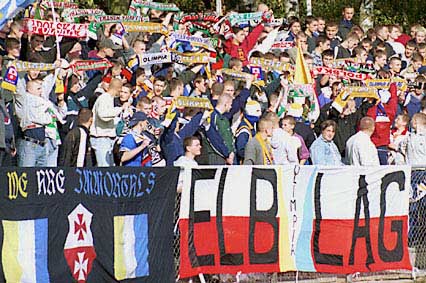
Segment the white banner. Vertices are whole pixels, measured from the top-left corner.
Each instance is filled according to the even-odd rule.
[[[58,36],[78,38],[84,38],[87,36],[88,24],[82,24],[66,23],[49,21],[30,19],[26,19],[24,23],[24,31],[34,34],[43,35],[53,36],[57,35]]]
[[[166,63],[170,63],[171,61],[171,53],[167,52],[159,52],[157,53],[146,53],[141,56],[140,57],[140,64],[141,66],[148,65],[159,64]]]

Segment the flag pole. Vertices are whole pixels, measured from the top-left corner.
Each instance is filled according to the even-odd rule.
[[[55,34],[56,42],[57,54],[56,59],[59,60],[60,60],[60,46],[58,37],[57,32],[57,23],[55,13],[54,7],[54,3],[53,0],[50,0],[51,7],[53,20],[55,29]]]
[[[222,0],[216,0],[216,12],[218,16],[221,16],[222,14]]]

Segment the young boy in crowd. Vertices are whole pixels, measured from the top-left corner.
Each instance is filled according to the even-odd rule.
[[[419,74],[418,70],[422,67],[423,62],[423,58],[420,54],[416,53],[412,55],[411,62],[401,73],[401,76],[405,79],[410,82],[414,82],[414,81]]]
[[[341,45],[335,48],[335,59],[339,59],[348,58],[352,57],[352,51],[359,43],[359,36],[354,32],[350,32],[347,36],[345,40],[341,44]]]
[[[281,125],[280,124],[281,128],[286,132],[292,137],[293,137],[293,146],[300,144],[300,146],[296,146],[298,149],[299,164],[304,165],[309,158],[310,157],[310,153],[307,147],[303,138],[298,134],[294,132],[294,129],[296,125],[296,121],[294,117],[292,116],[287,115],[280,121]]]
[[[413,166],[424,166],[426,159],[426,146],[425,148],[426,140],[426,114],[422,113],[416,113],[413,117],[411,123],[414,132],[410,133],[404,141],[400,143],[400,148],[401,152],[405,155],[406,159],[406,164]]]
[[[386,65],[387,61],[387,56],[385,51],[381,50],[377,50],[374,54],[374,68],[377,72],[384,69]]]
[[[329,88],[334,81],[335,80],[335,76],[334,75],[324,74],[320,74],[315,78],[316,84],[316,88],[315,86],[318,95],[322,94],[321,93],[322,88]],[[334,58],[333,51],[329,49],[325,50],[322,54],[322,66],[325,67],[329,68],[333,68],[333,62]]]
[[[313,58],[314,62],[314,66],[321,66],[323,65],[322,58],[324,51],[329,50],[330,48],[330,40],[328,39],[324,36],[319,36],[316,41],[316,46],[314,50],[311,54]]]
[[[401,165],[405,164],[405,158],[402,153],[398,151],[398,149],[402,141],[407,137],[408,131],[408,126],[410,119],[408,115],[404,114],[400,114],[396,117],[394,127],[390,131],[390,139],[388,159],[388,165]]]
[[[367,63],[368,53],[365,48],[361,46],[357,46],[354,50],[353,52],[355,56],[355,59],[356,63],[361,64],[365,64]]]
[[[325,33],[326,37],[330,40],[330,45],[332,50],[333,49],[339,45],[341,41],[341,38],[337,36],[338,30],[338,24],[335,22],[328,22],[326,26]]]
[[[351,6],[344,6],[342,10],[342,19],[339,25],[338,29],[338,33],[339,35],[343,40],[347,39],[347,36],[350,32],[354,25],[352,21],[355,11],[353,7]]]
[[[412,91],[410,91],[405,100],[405,101],[404,105],[407,113],[408,113],[409,117],[413,117],[414,114],[420,112],[421,108],[421,102],[425,96],[426,81],[426,77],[422,75],[418,75],[420,76],[417,76],[414,82],[414,86]]]

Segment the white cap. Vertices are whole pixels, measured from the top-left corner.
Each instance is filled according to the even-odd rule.
[[[260,103],[255,100],[249,100],[246,104],[245,109],[245,113],[251,116],[253,116],[260,117],[262,113]]]

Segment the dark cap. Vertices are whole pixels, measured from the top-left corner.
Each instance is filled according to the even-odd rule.
[[[122,47],[121,46],[114,43],[111,39],[108,38],[101,41],[100,41],[99,45],[99,49],[108,48],[115,50],[122,49]]]
[[[142,121],[146,121],[148,119],[147,115],[143,112],[137,111],[139,112],[135,112],[132,118],[129,122],[129,127],[131,128],[138,124],[138,122]]]

